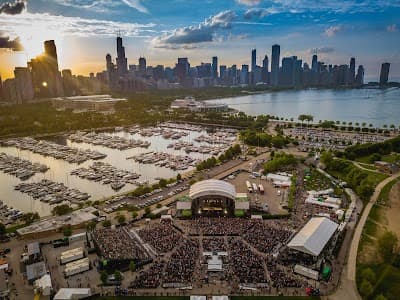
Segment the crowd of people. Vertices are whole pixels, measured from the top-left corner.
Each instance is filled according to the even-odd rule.
[[[287,224],[282,224],[282,222],[276,221],[270,221],[267,223],[260,220],[249,220],[254,225],[249,227],[248,232],[244,233],[243,238],[254,247],[258,250],[262,252],[267,254],[271,254],[279,245],[283,245],[289,238],[293,232],[287,229]]]
[[[296,278],[292,275],[286,270],[282,269],[280,269],[275,260],[271,259],[269,259],[267,263],[267,268],[268,268],[273,287],[279,289],[291,287],[292,288],[297,288],[307,285],[303,281]]]
[[[204,251],[211,252],[220,251],[220,252],[228,250],[227,249],[226,244],[224,238],[218,237],[216,238],[203,238],[202,241],[202,246]]]
[[[183,225],[186,232],[190,235],[211,235],[209,236],[221,235],[236,236],[241,235],[248,230],[248,228],[253,225],[248,219],[230,218],[222,217],[218,218],[206,217],[202,217],[194,220],[186,221]]]
[[[238,279],[239,283],[246,284],[267,283],[268,279],[266,276],[266,271],[263,264],[262,258],[256,254],[242,241],[231,237],[228,240],[229,247],[229,251],[230,265],[235,275]]]
[[[163,282],[168,284],[188,284],[192,282],[193,276],[194,271],[199,257],[199,243],[197,240],[183,239],[176,249],[172,254],[168,262]]]
[[[139,274],[133,282],[132,281],[131,287],[136,289],[143,288],[155,288],[159,287],[161,283],[164,270],[166,263],[163,261],[156,261],[146,270],[140,271]]]
[[[138,231],[139,235],[144,242],[148,243],[156,250],[160,253],[164,253],[172,251],[173,249],[179,242],[183,238],[181,233],[180,233],[169,223],[161,223],[149,225]]]
[[[93,237],[97,246],[104,257],[111,260],[127,260],[125,259],[134,260],[132,259],[140,260],[144,260],[148,259],[148,255],[140,245],[138,241],[129,233],[126,227],[120,227],[113,229],[97,229],[93,231]]]

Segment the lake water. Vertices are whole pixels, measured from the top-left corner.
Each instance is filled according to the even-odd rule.
[[[150,137],[143,137],[138,134],[132,134],[126,131],[107,133],[111,135],[117,135],[127,139],[144,140],[151,141],[150,148],[136,148],[124,150],[111,149],[107,147],[83,143],[76,143],[62,137],[57,138],[55,142],[78,148],[96,150],[108,156],[100,161],[108,163],[119,169],[123,169],[134,172],[140,175],[139,181],[143,181],[147,180],[151,183],[157,182],[156,177],[167,178],[175,177],[179,172],[183,173],[188,171],[194,167],[181,171],[175,171],[168,168],[155,166],[152,164],[141,164],[127,158],[138,154],[152,151],[165,152],[177,155],[189,155],[194,158],[203,160],[211,156],[208,154],[201,154],[196,152],[188,154],[183,150],[176,150],[166,147],[171,143],[179,141],[193,142],[195,146],[203,145],[193,140],[198,136],[208,134],[204,129],[202,132],[183,130],[190,134],[177,140],[166,139],[159,135],[154,135]],[[51,169],[44,173],[37,173],[33,176],[24,182],[37,182],[44,178],[57,182],[61,182],[70,188],[76,188],[82,192],[86,192],[91,196],[90,200],[100,200],[107,197],[135,189],[135,185],[127,184],[121,189],[117,191],[113,190],[110,185],[104,185],[98,182],[86,180],[70,174],[71,171],[81,167],[87,167],[93,164],[93,159],[80,164],[72,163],[38,154],[25,150],[20,150],[14,147],[0,147],[0,152],[26,159],[34,163],[37,162],[45,164]],[[42,217],[50,214],[52,206],[46,203],[34,199],[28,195],[14,190],[14,186],[21,182],[17,177],[4,173],[0,171],[0,199],[9,206],[25,212],[33,211],[38,212]]]
[[[281,117],[297,119],[300,114],[310,114],[314,116],[314,122],[321,120],[346,121],[357,122],[361,124],[365,122],[367,126],[371,123],[375,126],[389,125],[393,124],[398,127],[400,124],[400,88],[391,88],[386,90],[374,89],[352,89],[334,90],[330,89],[322,90],[308,89],[310,90],[272,92],[213,100],[209,100],[210,102],[225,103],[231,107],[250,115],[268,114]]]

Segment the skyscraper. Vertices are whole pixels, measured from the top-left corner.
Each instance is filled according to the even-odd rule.
[[[271,83],[273,86],[277,86],[279,81],[279,70],[280,50],[280,46],[276,44],[272,46],[272,51],[271,70]]]
[[[146,73],[146,59],[144,57],[140,57],[138,61],[139,65],[139,72],[141,76],[144,76]]]
[[[251,54],[251,72],[255,72],[256,66],[256,49],[252,49]]]
[[[353,84],[355,79],[355,59],[353,56],[350,60],[350,73],[349,84]]]
[[[318,59],[317,55],[313,55],[312,60],[311,70],[314,72],[318,72]]]
[[[189,73],[190,65],[188,61],[188,58],[184,57],[186,58],[178,58],[178,62],[175,67],[175,72],[178,79],[180,83],[184,83]]]
[[[357,74],[355,78],[355,84],[360,86],[364,84],[364,68],[361,64],[358,68]]]
[[[125,56],[125,49],[122,43],[122,37],[120,37],[118,36],[116,40],[117,40],[117,59],[116,57],[118,75],[121,76],[125,75],[127,72],[127,59]]]
[[[42,55],[32,59],[28,63],[28,67],[30,72],[32,76],[33,87],[35,94],[36,98],[42,98],[62,96],[63,94],[63,87],[62,82],[61,75],[58,68],[57,52],[54,40],[49,40],[44,42],[44,55]]]
[[[389,76],[390,64],[391,63],[383,63],[381,66],[380,76],[380,80],[379,83],[381,86],[387,84]]]
[[[212,56],[212,77],[214,78],[218,78],[218,59],[215,55],[213,58]]]
[[[269,69],[269,60],[267,55],[265,55],[265,56],[262,63],[262,80],[264,83],[268,83],[269,81],[268,75]]]

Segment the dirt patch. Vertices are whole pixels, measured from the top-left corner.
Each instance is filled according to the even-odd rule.
[[[389,230],[397,234],[397,235],[400,240],[400,223],[398,219],[398,218],[400,214],[400,182],[397,182],[392,188],[389,194],[389,207],[391,208],[386,209],[386,218],[388,222],[388,230]]]

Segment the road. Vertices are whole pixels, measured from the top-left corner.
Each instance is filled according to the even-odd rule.
[[[356,284],[356,270],[357,254],[362,232],[370,211],[377,200],[380,194],[383,187],[391,181],[399,177],[400,177],[400,172],[387,178],[381,182],[377,185],[374,192],[364,210],[360,218],[354,233],[351,243],[347,262],[342,273],[342,277],[338,287],[335,293],[324,298],[330,300],[358,300],[362,299],[358,292]]]

